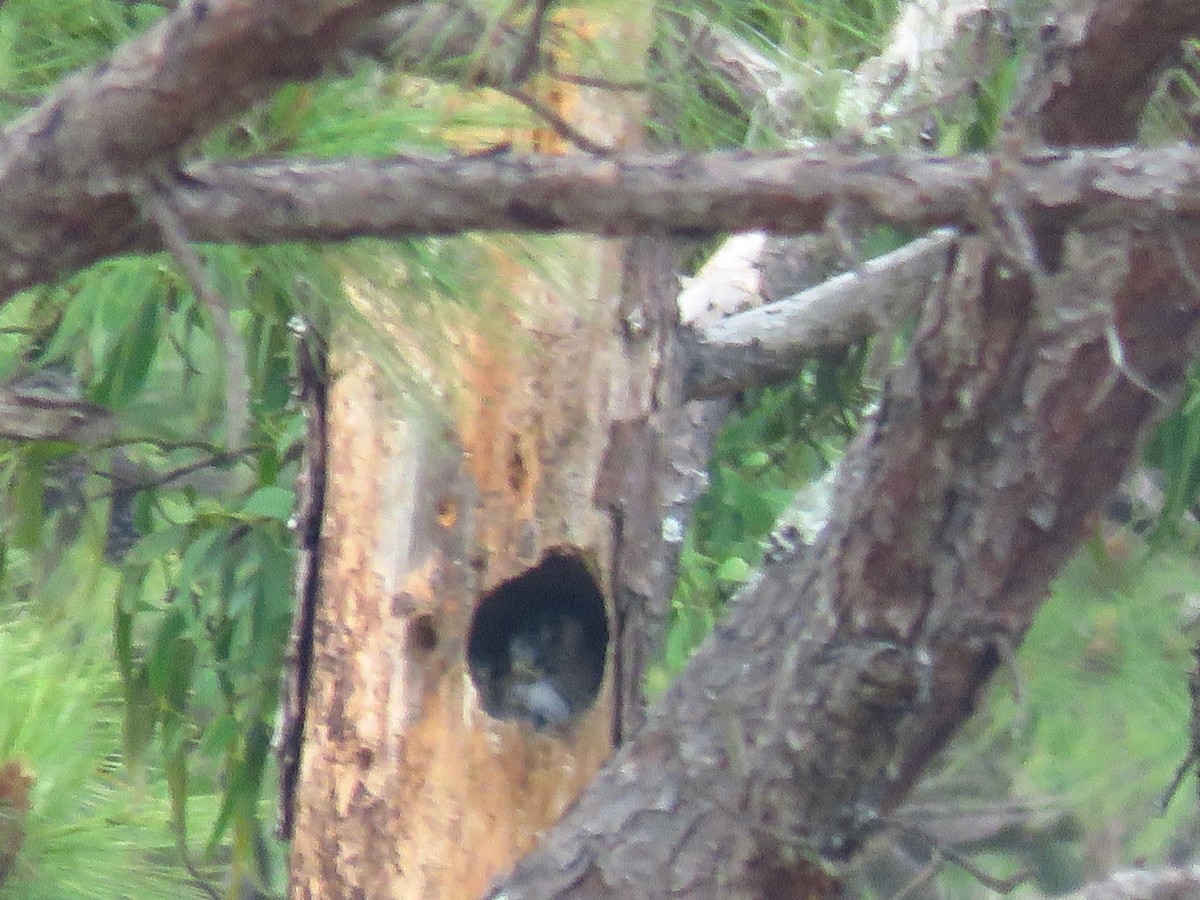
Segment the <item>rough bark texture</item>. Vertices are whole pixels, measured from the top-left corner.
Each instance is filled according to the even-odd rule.
[[[1199,312],[1194,292],[1154,236],[1109,231],[1069,238],[1063,268],[1035,294],[1029,277],[994,264],[978,240],[962,245],[953,277],[926,311],[911,357],[891,379],[883,408],[844,460],[833,518],[809,560],[788,559],[767,567],[651,715],[644,731],[614,759],[572,811],[493,897],[765,897],[820,890],[819,859],[844,860],[892,808],[930,757],[969,712],[977,692],[1002,656],[1019,642],[1056,571],[1083,534],[1084,517],[1107,496],[1138,446],[1138,437],[1159,401],[1127,376],[1167,392],[1177,384],[1194,352]],[[1130,369],[1117,368],[1107,335],[1117,329]]]
[[[1200,241],[1148,229],[1099,228],[1068,234],[1023,223],[1019,235],[1040,249],[1026,255],[973,237],[960,243],[941,291],[927,303],[909,357],[889,380],[882,408],[844,459],[832,519],[810,555],[768,564],[661,702],[638,737],[620,751],[564,819],[491,897],[725,897],[834,896],[840,887],[825,867],[851,854],[903,796],[930,758],[967,716],[990,672],[1020,641],[1059,566],[1080,541],[1085,516],[1108,496],[1138,447],[1139,436],[1200,350],[1200,300],[1181,254],[1200,259]],[[1120,47],[1120,17],[1092,15],[1088,27],[1054,37],[1063,71],[1079,75],[1023,106],[1023,115],[1043,133],[1063,129],[1081,143],[1132,136],[1136,103],[1122,103],[1102,122],[1083,112],[1078,98],[1097,92],[1143,91],[1165,45],[1153,41],[1145,49],[1159,57],[1135,63],[1102,58]],[[1075,5],[1094,14],[1097,3]]]
[[[304,448],[296,480],[297,501],[294,516],[297,551],[294,598],[295,603],[280,685],[280,713],[273,744],[279,770],[277,829],[279,837],[290,840],[293,835],[294,815],[308,691],[311,681],[314,620],[320,598],[319,589],[320,544],[324,510],[328,459],[327,413],[328,405],[328,365],[326,340],[305,327],[296,338],[297,391],[305,419]]]
[[[616,413],[603,450],[603,463],[594,493],[594,503],[610,512],[616,541],[610,568],[614,592],[614,679],[617,696],[614,744],[622,743],[639,729],[645,718],[645,673],[659,652],[669,612],[679,553],[695,501],[705,485],[711,434],[706,409],[685,402],[683,349],[679,345],[678,312],[675,304],[677,253],[672,242],[649,238],[632,241],[627,252],[620,318],[627,369],[625,383],[638,389],[631,405]]]
[[[568,419],[541,405],[575,392],[586,399],[600,397],[597,368],[514,367],[497,346],[478,343],[469,359],[468,390],[448,433],[435,415],[404,415],[367,363],[344,356],[331,392],[329,485],[322,551],[321,601],[316,612],[303,760],[292,865],[293,897],[476,897],[493,874],[530,847],[540,828],[557,816],[609,752],[612,692],[606,688],[588,713],[566,733],[536,733],[525,721],[492,719],[484,710],[467,668],[467,649],[474,606],[487,591],[541,561],[549,549],[570,547],[591,561],[606,550],[606,520],[593,511],[583,487],[545,468],[548,458],[587,467],[591,445],[602,440],[601,417]],[[595,337],[593,329],[576,328],[572,337],[551,343],[556,350],[582,352],[572,341]]]
[[[289,0],[268,4],[245,3],[240,0],[208,0],[184,4],[143,36],[119,48],[108,60],[63,81],[48,98],[4,129],[0,145],[0,296],[7,297],[15,289],[55,278],[98,259],[131,249],[131,235],[147,233],[135,197],[175,164],[188,145],[227,118],[290,80],[314,78],[334,60],[336,52],[371,22],[404,0]]]
[[[958,224],[985,226],[999,199],[1037,224],[1120,221],[1151,212],[1192,217],[1200,215],[1200,157],[1192,147],[1152,150],[1032,151],[1025,155],[946,158],[914,153],[885,157],[827,149],[793,153],[755,154],[740,152],[635,156],[607,159],[581,155],[546,158],[506,155],[453,158],[210,164],[191,168],[170,196],[184,224],[197,238],[251,243],[301,239],[338,239],[360,235],[401,236],[478,229],[543,232],[572,231],[613,236],[652,233],[702,235],[756,228],[791,234],[821,229],[836,212],[850,208],[870,217],[911,226]]]
[[[823,350],[847,347],[877,333],[890,331],[916,312],[945,269],[954,233],[940,230],[791,297],[720,318],[699,329],[688,372],[687,387],[689,396],[704,397],[724,394],[766,383],[777,383],[792,377],[807,358]]]
[[[323,171],[306,164],[197,165],[182,177],[165,175],[188,142],[283,81],[313,75],[393,2],[193,3],[5,128],[0,150],[0,297],[112,253],[159,243],[138,212],[138,193],[160,190],[197,237],[254,240],[482,228],[695,231],[732,227],[816,228],[845,203],[910,223],[969,222],[984,235],[964,241],[879,414],[847,459],[832,523],[811,556],[768,565],[642,730],[496,896],[825,896],[837,888],[822,866],[851,853],[965,716],[996,660],[1023,634],[1053,572],[1077,541],[1084,515],[1104,498],[1137,446],[1137,436],[1196,353],[1196,286],[1177,264],[1180,247],[1200,264],[1200,249],[1182,226],[1168,232],[1100,227],[1150,211],[1140,222],[1199,212],[1193,152],[1087,157],[1037,149],[1037,140],[1101,143],[1128,138],[1151,76],[1200,20],[1194,0],[1076,1],[1048,34],[1041,93],[1031,93],[1003,155],[991,161],[731,157],[529,162],[505,157],[377,163]],[[655,502],[646,503],[640,466],[668,460],[669,341],[650,333],[670,318],[618,304],[612,257],[594,320],[538,322],[547,339],[525,367],[508,368],[512,339],[464,340],[455,434],[441,434],[420,416],[403,417],[356,358],[344,355],[331,398],[334,428],[322,606],[314,622],[309,743],[296,852],[297,896],[468,895],[528,845],[595,766],[614,727],[612,703],[634,692],[635,679],[606,669],[598,702],[564,734],[549,734],[485,716],[465,668],[471,614],[484,593],[564,547],[595,568],[611,615],[623,595],[604,570],[639,572],[636,548],[619,549],[621,535],[651,539]],[[393,209],[398,199],[431,205],[424,217],[353,218],[374,199]],[[329,192],[342,178],[381,192],[339,210]],[[649,562],[626,596],[652,595],[663,574]],[[742,171],[744,194],[702,183]],[[256,235],[240,230],[254,207],[263,213]],[[466,182],[493,201],[460,193]]]
[[[3,130],[0,162],[0,298],[113,254],[160,248],[159,234],[140,214],[139,194],[160,191],[195,239],[222,241],[334,240],[354,235],[402,235],[488,228],[541,231],[572,229],[605,234],[652,232],[692,233],[760,227],[791,231],[821,228],[831,210],[862,205],[878,216],[912,224],[977,223],[981,202],[1000,189],[1012,209],[1046,209],[1045,217],[1065,222],[1098,203],[1117,219],[1153,206],[1165,214],[1194,212],[1199,205],[1194,156],[1185,153],[1093,160],[1021,153],[1039,140],[1108,143],[1128,132],[1128,120],[1150,89],[1150,74],[1176,55],[1179,39],[1195,29],[1196,10],[1188,0],[1125,0],[1119,3],[1076,2],[1047,33],[1043,77],[1023,108],[1048,110],[1034,127],[1028,114],[1015,117],[1014,138],[1000,161],[870,160],[829,152],[793,157],[682,157],[655,161],[490,159],[210,164],[182,168],[182,156],[198,136],[287,80],[314,77],[333,63],[338,46],[364,44],[364,28],[386,37],[390,23],[411,22],[412,15],[379,19],[403,0],[365,0],[256,7],[224,0],[183,6],[146,36],[123,47],[111,60],[64,82],[50,97]],[[423,14],[433,21],[445,10],[431,3]],[[420,48],[400,46],[391,55],[403,59]],[[496,72],[512,71],[508,51]],[[1098,85],[1094,91],[1072,91],[1081,82]],[[511,52],[514,39],[504,30],[504,49]],[[1146,40],[1131,44],[1129,28]]]
[[[644,667],[663,621],[683,526],[664,530],[663,518],[695,497],[700,462],[670,442],[681,430],[682,367],[675,362],[674,254],[669,244],[650,238],[625,246],[566,238],[558,244],[571,281],[547,284],[510,262],[499,261],[500,278],[514,296],[485,299],[486,314],[453,323],[442,411],[398,400],[365,360],[345,352],[336,358],[329,410],[329,465],[319,602],[315,610],[304,746],[292,860],[292,895],[298,897],[476,897],[556,820],[611,752],[613,740],[640,722]],[[510,625],[524,618],[526,606],[575,602],[562,580],[526,594],[513,589],[566,560],[591,578],[610,644],[600,647],[600,691],[588,710],[570,721],[540,728],[489,693],[507,676],[479,664],[480,657],[510,653]],[[618,116],[605,111],[608,129]]]
[[[343,357],[331,394],[327,516],[322,542],[323,571],[317,611],[293,862],[294,897],[476,897],[554,822],[611,751],[613,734],[630,729],[641,713],[642,666],[663,611],[677,542],[663,539],[663,512],[680,501],[679,480],[699,477],[697,469],[671,468],[680,457],[666,444],[671,404],[664,401],[680,384],[661,385],[663,342],[673,324],[656,294],[634,309],[617,304],[619,248],[608,248],[587,277],[599,295],[597,307],[581,313],[558,300],[519,329],[465,336],[461,386],[448,419],[396,406],[367,364]],[[601,692],[591,709],[568,728],[537,732],[526,721],[496,719],[486,711],[468,662],[473,616],[491,590],[563,552],[586,562],[603,592],[612,641]],[[630,274],[655,271],[657,251],[630,261]]]
[[[1155,74],[1178,60],[1183,40],[1196,34],[1196,8],[1186,0],[1136,0],[1114,3],[1097,0],[1069,0],[1058,5],[1058,11],[1043,25],[1041,54],[1030,63],[1035,70],[1008,123],[1012,135],[1050,145],[1106,145],[1124,143],[1131,139],[1131,123],[1136,120],[1153,88]]]

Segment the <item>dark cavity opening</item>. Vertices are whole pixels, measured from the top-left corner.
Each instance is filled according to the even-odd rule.
[[[519,720],[539,731],[559,730],[568,725],[593,705],[602,683],[609,633],[602,594],[596,581],[578,554],[555,550],[534,568],[498,586],[482,598],[471,621],[467,644],[468,667],[484,710],[494,718]]]

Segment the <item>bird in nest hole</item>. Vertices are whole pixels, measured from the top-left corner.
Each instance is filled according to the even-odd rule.
[[[583,625],[575,618],[565,616],[549,618],[528,629],[515,631],[509,640],[507,670],[496,680],[495,693],[498,717],[525,720],[537,731],[550,731],[562,728],[586,709],[595,693],[598,680],[594,667],[594,655],[585,651]]]

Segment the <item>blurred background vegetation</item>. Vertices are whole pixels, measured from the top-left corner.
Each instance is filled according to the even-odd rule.
[[[284,848],[272,841],[273,763],[269,747],[292,600],[294,480],[305,426],[294,396],[296,343],[355,326],[355,303],[419,289],[436,307],[394,311],[407,334],[436,330],[437,308],[469,307],[486,277],[479,237],[337,247],[201,248],[211,281],[228,302],[244,351],[250,408],[246,441],[230,452],[225,402],[228,350],[172,261],[161,256],[109,260],[61,283],[28,291],[0,309],[0,382],[29,396],[64,397],[101,412],[112,428],[88,445],[41,441],[0,442],[0,893],[15,898],[281,897],[285,878]],[[1194,781],[1162,816],[1154,806],[1187,748],[1189,653],[1199,609],[1195,508],[1200,482],[1200,392],[1195,379],[1180,408],[1160,427],[1121,514],[1105,519],[1061,580],[1010,670],[996,682],[983,709],[914,798],[909,822],[1000,878],[1028,869],[1030,891],[1066,890],[1117,865],[1191,858],[1196,850]],[[877,393],[863,345],[809,361],[791,382],[742,396],[718,438],[704,495],[685,542],[669,635],[650,687],[658,691],[683,664],[769,546],[778,520],[803,530],[818,525],[827,493],[824,481]],[[460,89],[363,65],[349,76],[286,89],[209,139],[204,150],[213,155],[389,153],[446,150],[467,131],[489,137],[534,120],[519,104],[493,96],[468,105]],[[879,51],[900,5],[897,0],[715,0],[674,11],[703,14],[756,48],[799,87],[806,140],[843,134],[839,102],[857,66]],[[0,7],[0,115],[12,119],[66,74],[101,57],[163,14],[165,4],[99,0],[9,0]],[[669,41],[670,13],[656,57],[656,105],[673,110],[664,140],[689,147],[776,146],[789,142],[741,106],[716,76],[702,81]],[[1023,39],[1043,3],[1014,4],[1012,52],[980,76],[966,111],[929,129],[933,147],[948,153],[988,147],[1011,94]],[[858,888],[864,895],[976,896],[987,890],[955,865],[913,888],[936,854],[930,839],[892,834],[865,860]],[[1145,123],[1148,142],[1189,136],[1199,95],[1194,55],[1164,81]],[[431,390],[398,349],[375,337],[380,362],[414,391]],[[867,257],[900,245],[906,236],[876,228],[860,235]],[[605,48],[590,47],[600,72]]]

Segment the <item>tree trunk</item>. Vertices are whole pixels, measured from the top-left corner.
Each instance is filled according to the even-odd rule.
[[[531,846],[540,829],[556,818],[609,752],[612,714],[611,673],[603,650],[609,616],[597,563],[610,550],[607,523],[582,492],[587,484],[548,470],[547,456],[587,470],[603,432],[557,416],[546,402],[573,385],[581,398],[594,397],[602,367],[529,366],[501,356],[499,346],[478,341],[469,362],[462,407],[449,428],[434,412],[406,414],[367,361],[347,355],[331,389],[329,479],[304,752],[293,861],[295,896],[477,897],[490,879]],[[576,614],[600,644],[598,693],[568,728],[542,729],[496,694],[493,682],[504,674],[470,668],[470,650],[483,646],[482,666],[507,666],[510,638],[547,625],[552,610]],[[593,327],[562,330],[550,347],[562,351],[561,361],[586,358],[574,340],[595,337]],[[581,607],[560,607],[552,596],[564,581],[579,595]],[[505,629],[500,645],[472,627],[482,623]]]
[[[718,898],[833,897],[842,891],[833,869],[881,827],[931,759],[966,718],[991,673],[1019,644],[1058,570],[1085,535],[1087,518],[1110,496],[1155,415],[1165,411],[1200,348],[1200,301],[1194,284],[1200,241],[1192,231],[1094,227],[1080,232],[1035,230],[1003,208],[998,197],[994,223],[956,245],[946,278],[926,303],[909,355],[888,380],[882,405],[843,459],[831,520],[812,551],[777,554],[750,583],[630,744],[623,746],[571,810],[491,896],[508,900],[578,897]],[[1054,32],[1009,132],[1086,143],[1130,139],[1157,67],[1175,59],[1180,36],[1196,29],[1196,10],[1185,3],[1157,4],[1135,53],[1128,41],[1128,12],[1091,0],[1075,4]],[[1110,114],[1097,116],[1094,96],[1110,97]]]
[[[823,866],[845,860],[880,826],[930,759],[967,715],[991,672],[1018,645],[1054,575],[1085,534],[1085,517],[1107,497],[1135,452],[1161,392],[1175,390],[1186,369],[1200,316],[1194,292],[1156,236],[1111,231],[1068,238],[1061,270],[1035,291],[1025,274],[1002,269],[979,238],[961,245],[953,279],[927,308],[911,356],[891,380],[881,410],[843,461],[832,519],[810,554],[780,554],[738,598],[731,613],[651,712],[645,728],[613,758],[570,812],[493,896],[509,898],[589,897],[738,898],[834,896],[838,888]],[[1129,369],[1119,367],[1106,336],[1115,316]]]
[[[703,458],[688,441],[677,442],[683,385],[675,359],[674,269],[671,245],[650,239],[624,244],[575,238],[557,242],[572,283],[538,278],[511,261],[499,263],[508,290],[521,299],[484,298],[484,313],[458,320],[438,381],[446,401],[441,410],[418,398],[403,399],[360,351],[334,353],[328,405],[327,476],[317,596],[313,611],[304,737],[292,862],[293,897],[477,897],[536,842],[594,775],[620,735],[641,721],[643,668],[663,621],[686,515],[702,479]],[[629,129],[619,109],[592,116],[591,133]],[[643,46],[645,23],[625,22],[626,47]],[[540,134],[532,140],[544,149],[554,138]]]

